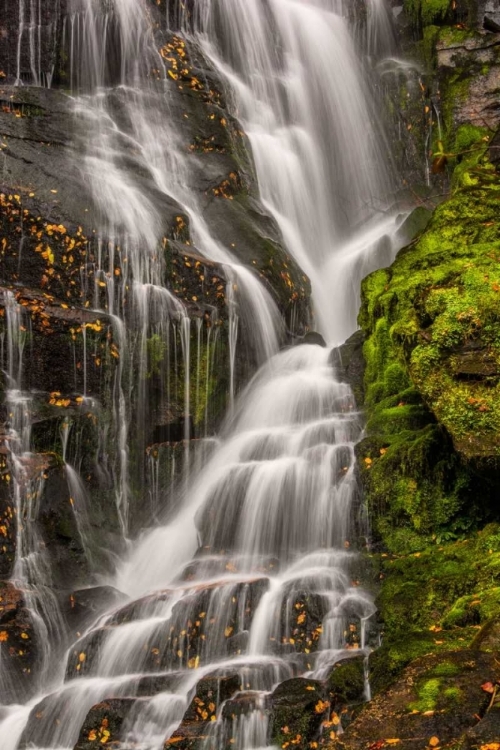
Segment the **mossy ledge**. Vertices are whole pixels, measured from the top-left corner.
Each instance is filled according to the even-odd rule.
[[[427,655],[462,651],[469,648],[498,651],[500,644],[500,516],[497,502],[500,470],[500,176],[490,161],[492,153],[485,140],[482,147],[463,158],[455,172],[453,193],[435,211],[426,230],[398,254],[393,266],[373,273],[364,280],[359,321],[364,334],[366,438],[358,445],[359,470],[372,521],[374,552],[380,583],[378,602],[383,638],[382,647],[372,655],[372,685],[375,692],[384,691],[410,663]],[[428,700],[418,692],[417,702]]]

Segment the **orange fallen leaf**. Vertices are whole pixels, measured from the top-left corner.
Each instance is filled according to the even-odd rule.
[[[434,736],[429,740],[429,746],[434,748],[438,746],[440,743],[440,741],[438,737]]]
[[[495,687],[492,682],[487,682],[481,685],[481,689],[486,692],[491,694],[495,692]]]

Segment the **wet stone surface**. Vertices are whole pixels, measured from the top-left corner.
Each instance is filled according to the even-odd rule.
[[[114,699],[105,701],[93,707],[88,714],[81,729],[80,735],[76,744],[74,750],[94,750],[105,745],[119,749],[121,741],[125,739],[124,732],[127,717],[135,701],[131,699]]]

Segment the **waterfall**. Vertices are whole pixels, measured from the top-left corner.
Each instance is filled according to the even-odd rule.
[[[158,49],[146,0],[72,0],[64,29],[76,126],[74,153],[96,206],[98,254],[81,285],[87,307],[100,316],[98,322],[83,324],[84,347],[91,347],[87,334],[104,320],[118,352],[102,441],[109,448],[117,514],[126,549],[108,582],[129,598],[91,623],[60,659],[59,669],[48,669],[52,651],[47,652],[37,695],[0,713],[0,732],[9,734],[7,750],[73,750],[88,711],[104,699],[127,699],[128,710],[122,733],[123,747],[159,750],[180,724],[201,678],[235,679],[248,710],[233,720],[213,708],[209,740],[217,746],[229,740],[236,750],[264,747],[269,742],[265,701],[277,684],[299,675],[324,680],[338,660],[370,651],[370,621],[375,611],[371,596],[358,585],[356,541],[367,536],[356,476],[355,446],[362,434],[362,421],[349,386],[337,381],[331,349],[355,330],[361,277],[392,260],[397,248],[397,229],[401,220],[393,209],[394,180],[367,58],[391,47],[390,26],[384,3],[374,0],[367,33],[357,36],[349,21],[349,4],[338,0],[202,0],[194,5],[167,1],[167,18],[200,48],[226,82],[233,111],[249,138],[262,203],[280,227],[288,252],[311,279],[316,323],[331,347],[308,344],[281,349],[285,327],[268,287],[216,236],[193,186],[193,166],[181,134],[172,125],[165,83],[169,71]],[[204,444],[198,464],[191,445],[190,412],[206,392],[205,413],[199,417],[208,434],[208,396],[220,331],[191,321],[188,306],[165,286],[164,221],[173,204],[189,222],[191,240],[201,256],[225,268],[228,317],[228,411],[218,436]],[[175,370],[183,398],[184,474],[179,482],[172,467],[173,505],[163,509],[158,475],[161,456],[150,452],[145,470],[151,472],[151,528],[132,541],[131,456],[148,429],[147,399],[148,367],[165,367],[164,353],[183,361]],[[31,450],[20,395],[23,363],[20,312],[10,298],[6,347],[11,405],[15,411],[12,465]],[[76,466],[67,456],[68,426],[61,433],[66,478],[71,490],[78,530],[92,570],[94,566],[87,496]],[[235,393],[237,351],[245,339],[259,368],[241,393]],[[44,641],[57,644],[57,613],[38,612],[40,597],[30,606],[46,630]],[[29,575],[46,588],[49,584],[36,567]],[[206,337],[205,375],[199,351]],[[19,496],[19,517],[27,496],[25,487]],[[18,555],[27,548],[25,538],[18,540]],[[89,401],[85,375],[82,402]],[[37,540],[28,539],[30,556]]]
[[[349,4],[339,0],[271,0],[264,5],[256,0],[202,0],[196,4],[192,19],[185,3],[172,0],[178,24],[194,37],[225,77],[235,96],[235,111],[250,139],[263,203],[278,221],[289,250],[311,279],[318,327],[329,341],[339,344],[355,329],[359,300],[357,294],[362,278],[376,268],[390,263],[395,251],[393,240],[398,225],[391,209],[394,187],[390,163],[390,150],[383,133],[376,104],[376,82],[363,64],[346,16]],[[384,0],[372,0],[368,4],[367,43],[371,54],[391,48],[391,26]]]

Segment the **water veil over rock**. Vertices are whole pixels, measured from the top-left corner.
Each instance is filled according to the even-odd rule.
[[[2,357],[6,416],[1,452],[7,559],[0,591],[0,733],[3,750],[88,750],[105,745],[123,749],[212,748],[313,747],[336,736],[351,717],[344,705],[370,698],[366,656],[378,642],[373,599],[360,583],[359,548],[370,536],[357,479],[355,450],[363,426],[351,387],[343,381],[336,347],[355,330],[361,278],[392,261],[404,240],[403,215],[393,208],[396,185],[373,62],[393,49],[391,18],[383,1],[353,3],[340,0],[66,0],[45,21],[38,3],[20,0],[16,56],[2,94],[6,116],[20,117],[23,137],[9,124],[6,169],[13,185],[23,170],[37,190],[1,193],[9,227],[2,262],[10,281],[2,286]],[[50,349],[50,334],[65,342],[70,367],[50,368],[62,354]],[[36,158],[29,152],[34,133],[41,137],[46,122],[46,150]],[[347,689],[339,677],[341,667],[349,673]]]

